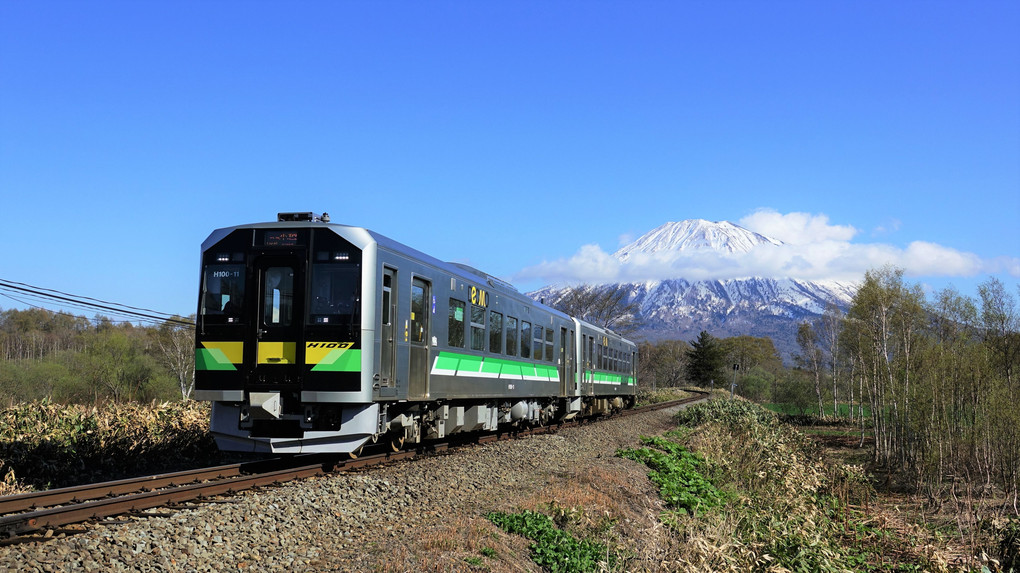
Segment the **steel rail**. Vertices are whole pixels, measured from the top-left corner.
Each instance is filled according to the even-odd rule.
[[[136,492],[175,486],[206,480],[223,478],[240,475],[242,472],[240,463],[209,468],[184,471],[61,488],[0,497],[0,515],[70,503],[79,503],[90,500]]]
[[[287,469],[247,476],[238,476],[209,482],[185,485],[163,490],[128,494],[121,496],[0,517],[0,531],[13,536],[99,518],[148,509],[174,503],[230,493],[236,493],[246,489],[324,474],[328,471],[321,463],[297,468]]]
[[[116,480],[26,493],[0,497],[0,515],[70,503],[76,503],[113,496],[168,487],[174,487],[206,480],[227,478],[248,473],[259,473],[274,469],[284,469],[299,464],[304,465],[311,459],[318,459],[313,453],[291,458],[272,458],[242,462],[232,464]]]

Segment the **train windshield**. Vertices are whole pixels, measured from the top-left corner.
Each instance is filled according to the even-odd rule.
[[[216,323],[242,323],[246,273],[244,264],[208,264],[204,270],[202,305],[201,313],[208,321]]]
[[[359,266],[329,256],[329,262],[317,262],[312,264],[309,313],[310,324],[331,325],[353,325],[360,309],[360,275]]]

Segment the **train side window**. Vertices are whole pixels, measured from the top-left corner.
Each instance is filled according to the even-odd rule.
[[[448,338],[448,342],[449,346],[458,347],[463,348],[465,343],[465,329],[464,325],[465,315],[465,302],[456,299],[450,298],[449,303]]]
[[[420,344],[425,343],[428,326],[427,322],[428,316],[425,297],[426,283],[420,279],[413,279],[411,294],[411,323],[410,342]]]
[[[534,346],[533,344],[534,354],[533,358],[536,360],[543,360],[543,342],[544,330],[541,325],[535,325],[534,330]]]
[[[390,306],[392,287],[392,276],[389,274],[385,274],[383,278],[382,306],[381,310],[382,314],[381,324],[386,325],[391,325]]]
[[[503,314],[494,311],[490,311],[489,320],[489,352],[497,354],[502,353],[503,333]]]
[[[506,335],[506,354],[510,356],[517,356],[517,327],[518,319],[514,317],[508,316],[507,318]]]
[[[526,321],[521,321],[521,349],[520,356],[523,358],[531,358],[531,323]]]
[[[545,359],[550,362],[554,362],[554,332],[552,328],[547,328],[545,334]]]
[[[485,308],[477,305],[471,305],[471,346],[472,350],[483,351],[485,344]]]

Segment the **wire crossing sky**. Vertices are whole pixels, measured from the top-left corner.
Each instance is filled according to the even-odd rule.
[[[1020,5],[1016,2],[780,2],[526,1],[506,2],[1,2],[0,16],[0,276],[12,281],[184,316],[196,312],[200,244],[214,228],[271,220],[281,211],[327,211],[334,222],[367,227],[439,258],[471,265],[527,289],[597,277],[599,264],[624,244],[670,220],[730,221],[788,243],[784,256],[750,265],[746,273],[782,275],[809,268],[813,279],[859,280],[867,270],[889,264],[905,269],[906,280],[975,297],[977,284],[996,276],[1014,293],[1020,275]],[[0,308],[25,307],[5,297]]]

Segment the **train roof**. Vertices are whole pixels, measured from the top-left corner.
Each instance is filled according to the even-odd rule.
[[[554,314],[569,318],[566,314],[533,299],[522,293],[510,283],[466,264],[443,261],[380,233],[366,228],[330,222],[327,214],[320,217],[312,213],[279,213],[279,221],[244,224],[217,229],[202,243],[203,252],[229,234],[239,229],[306,228],[328,228],[362,248],[373,242],[381,248],[417,259],[444,272],[472,282],[484,283],[503,294],[541,307]],[[598,329],[595,325],[588,325]]]

